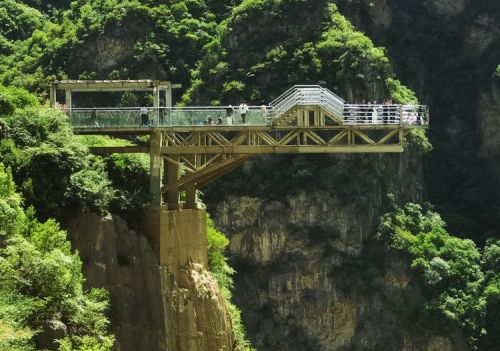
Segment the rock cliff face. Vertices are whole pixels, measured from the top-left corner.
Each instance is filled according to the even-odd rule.
[[[500,3],[494,0],[472,1],[427,0],[423,1],[401,0],[354,1],[339,0],[339,6],[344,14],[378,44],[385,46],[398,77],[417,93],[422,102],[430,106],[432,127],[428,135],[435,148],[428,159],[426,177],[428,200],[438,207],[453,234],[477,238],[479,243],[487,236],[497,232],[500,227],[500,198],[491,189],[498,186],[498,158],[494,149],[498,142],[498,87],[490,81],[500,61],[498,48],[500,41]],[[390,20],[383,20],[389,14]]]
[[[459,335],[435,335],[428,330],[421,330],[414,321],[424,300],[417,286],[413,283],[404,259],[388,254],[381,244],[373,239],[376,222],[383,209],[383,199],[388,192],[393,192],[401,202],[422,200],[422,168],[418,157],[411,153],[399,155],[356,156],[324,156],[325,167],[314,178],[314,184],[304,184],[305,191],[290,189],[289,194],[280,198],[261,196],[246,197],[227,195],[223,201],[212,204],[216,224],[231,237],[231,256],[238,272],[236,283],[235,300],[243,312],[243,319],[250,338],[258,350],[316,350],[460,350],[466,349]],[[273,160],[256,160],[245,172],[250,177],[261,169],[262,163]]]
[[[481,93],[478,111],[481,140],[481,155],[488,160],[488,164],[490,168],[490,174],[499,174],[500,170],[500,95],[500,84],[493,82],[489,89],[482,92]],[[499,190],[500,188],[500,181],[496,176],[494,179]]]
[[[187,262],[177,281],[157,263],[157,259],[147,238],[129,229],[124,221],[118,217],[111,215],[103,217],[90,213],[83,213],[75,217],[67,226],[69,237],[75,249],[79,251],[83,264],[83,271],[89,287],[105,287],[110,293],[111,306],[109,312],[113,331],[116,336],[115,351],[157,350],[162,351],[206,351],[233,350],[234,339],[231,322],[225,302],[214,278],[200,265]]]

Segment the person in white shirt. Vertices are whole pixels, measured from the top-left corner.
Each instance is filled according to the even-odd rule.
[[[260,108],[261,114],[262,119],[264,124],[267,124],[267,118],[268,114],[266,105],[264,104],[262,104]]]
[[[226,109],[226,117],[227,125],[232,125],[233,123],[233,119],[234,109],[232,105],[229,105]]]
[[[241,116],[242,120],[242,123],[245,124],[245,121],[246,115],[249,109],[245,102],[244,102],[240,104],[239,108],[239,112]]]

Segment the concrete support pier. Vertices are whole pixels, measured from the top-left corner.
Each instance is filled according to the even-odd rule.
[[[185,266],[188,261],[200,264],[204,267],[208,267],[207,234],[206,209],[181,209],[169,210],[167,205],[151,205],[146,210],[143,217],[142,225],[142,229],[149,239],[158,258],[159,264],[164,267],[177,278],[179,278],[179,268]]]

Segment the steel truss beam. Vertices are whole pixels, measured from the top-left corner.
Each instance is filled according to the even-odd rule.
[[[189,130],[162,130],[162,134],[160,152],[164,160],[179,168],[180,173],[176,180],[168,182],[162,187],[162,192],[167,193],[171,191],[178,192],[183,190],[190,191],[201,187],[236,168],[257,154],[272,153],[373,153],[386,152],[402,152],[405,130],[397,126],[388,126],[384,129],[333,126],[320,128],[303,127],[260,128],[240,130],[223,130],[212,128]]]
[[[276,153],[331,153],[340,152],[344,153],[391,152],[403,152],[404,129],[397,126],[384,129],[363,129],[358,127],[326,128],[319,130],[313,127],[309,128],[298,128],[259,130],[227,131],[210,130],[192,131],[163,131],[161,154],[198,155],[205,155],[209,154],[222,155]]]

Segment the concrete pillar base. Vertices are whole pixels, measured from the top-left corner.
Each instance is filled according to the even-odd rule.
[[[157,256],[159,264],[166,267],[168,272],[170,272],[178,279],[180,275],[180,267],[184,266],[188,261],[208,267],[208,251],[207,232],[206,211],[204,208],[194,209],[172,209],[164,205],[151,205],[146,209],[142,219],[142,230],[148,237]]]

